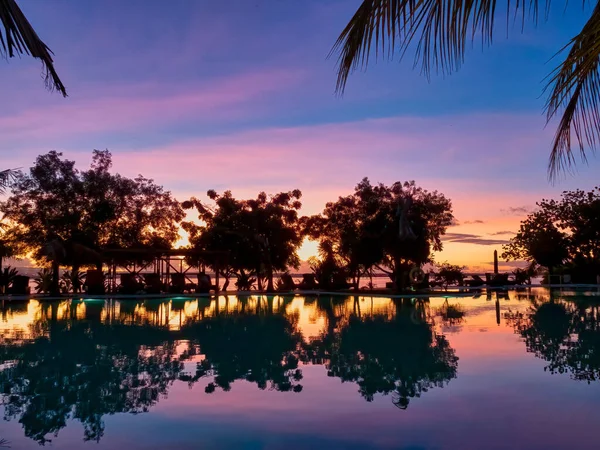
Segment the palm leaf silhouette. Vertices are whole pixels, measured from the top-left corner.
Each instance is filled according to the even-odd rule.
[[[339,56],[336,91],[343,94],[350,74],[358,68],[366,66],[373,50],[376,58],[403,58],[409,50],[414,48],[415,58],[414,63],[427,78],[434,72],[446,74],[456,71],[462,65],[467,47],[477,39],[481,39],[483,45],[491,45],[495,27],[495,19],[504,11],[508,18],[520,21],[522,29],[527,21],[537,25],[540,14],[546,18],[550,11],[551,0],[508,0],[505,8],[497,8],[497,0],[364,0],[336,41],[331,52]],[[583,0],[583,5],[594,4],[593,12],[581,32],[570,41],[558,54],[567,53],[566,58],[549,77],[545,90],[548,94],[546,109],[548,122],[560,115],[549,159],[549,176],[552,181],[564,170],[572,167],[575,162],[573,148],[579,149],[580,156],[586,162],[586,148],[594,151],[600,139],[600,115],[598,108],[600,101],[600,76],[598,72],[600,53],[600,2]]]
[[[14,0],[0,0],[0,55],[6,57],[11,58],[17,55],[29,55],[42,61],[45,77],[46,87],[51,91],[56,90],[60,92],[63,96],[67,96],[66,89],[55,70],[52,56],[53,54],[46,44],[40,39],[31,25],[23,13]]]
[[[0,171],[0,194],[3,194],[8,186],[9,186],[16,174],[16,171],[11,169],[7,169],[7,170]]]

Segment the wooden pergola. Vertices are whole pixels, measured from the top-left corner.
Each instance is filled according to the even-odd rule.
[[[215,291],[219,291],[219,269],[228,262],[229,253],[217,251],[204,251],[192,249],[159,249],[149,248],[147,249],[107,249],[102,252],[102,258],[109,268],[108,279],[110,292],[115,292],[118,286],[117,270],[122,269],[121,273],[128,273],[138,277],[150,273],[158,274],[162,283],[168,285],[172,274],[182,274],[189,283],[195,283],[190,277],[204,272],[205,265],[201,262],[208,256],[214,261],[215,283]],[[197,261],[197,264],[185,264],[185,258],[192,261]],[[199,272],[192,272],[195,267]]]

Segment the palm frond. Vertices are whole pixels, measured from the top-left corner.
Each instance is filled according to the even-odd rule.
[[[573,146],[578,147],[581,159],[586,162],[586,146],[594,151],[600,140],[600,74],[599,70],[600,54],[600,2],[599,2],[581,32],[570,41],[563,51],[570,47],[566,58],[551,75],[546,89],[551,91],[546,106],[547,120],[550,121],[562,111],[562,115],[555,135],[549,162],[549,176],[552,181],[563,170],[571,167],[575,161]]]
[[[339,54],[336,92],[343,93],[350,75],[355,69],[368,65],[370,53],[374,50],[376,58],[383,54],[388,59],[403,58],[410,48],[415,50],[415,67],[420,67],[422,73],[428,77],[433,72],[450,73],[461,67],[468,44],[480,38],[483,45],[491,44],[495,29],[494,22],[499,12],[495,0],[364,0],[337,40],[331,52]],[[552,182],[560,172],[572,166],[575,161],[573,147],[578,148],[582,160],[586,161],[586,149],[595,150],[600,141],[600,1],[582,0],[583,6],[595,4],[591,17],[580,32],[561,51],[569,51],[566,59],[550,76],[544,92],[550,92],[546,106],[547,122],[562,114],[555,136],[549,162],[549,176]],[[546,19],[550,9],[550,0],[507,0],[506,5],[507,20],[520,21],[523,27],[528,19],[536,24],[541,13]]]
[[[6,170],[0,171],[0,194],[4,193],[5,190],[10,184],[16,175],[17,171],[13,169],[8,169]]]
[[[14,0],[0,0],[0,22],[2,26],[0,30],[0,55],[6,56],[10,58],[14,57],[16,54],[20,55],[27,54],[42,61],[45,74],[45,79],[46,87],[50,90],[58,90],[63,96],[67,96],[66,89],[55,70],[51,51],[45,43],[40,39],[31,25]]]
[[[337,84],[337,92],[343,93],[349,76],[357,68],[366,66],[372,49],[378,58],[381,53],[391,60],[397,54],[402,60],[412,43],[416,44],[415,51],[415,66],[420,66],[422,73],[429,77],[432,71],[450,73],[459,68],[463,61],[468,44],[480,36],[484,45],[491,44],[493,35],[495,19],[497,15],[496,0],[364,0],[355,14],[338,38],[330,54],[339,53]],[[540,12],[540,3],[544,3],[543,10],[548,12],[550,0],[508,0],[507,5],[507,17],[516,19],[520,17],[523,25],[528,18],[536,23]]]

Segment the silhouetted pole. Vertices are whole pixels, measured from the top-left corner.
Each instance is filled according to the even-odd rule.
[[[498,254],[497,250],[494,250],[494,274],[498,275],[497,274],[499,273],[498,266]]]
[[[496,301],[495,305],[496,309],[496,319],[497,325],[500,325],[500,304],[499,298],[497,298]]]

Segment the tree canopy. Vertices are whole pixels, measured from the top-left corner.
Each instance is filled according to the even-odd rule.
[[[443,248],[441,238],[453,220],[451,201],[436,191],[430,192],[416,185],[414,181],[401,183],[397,182],[390,186],[382,184],[372,185],[368,178],[364,178],[356,187],[354,193],[346,197],[341,197],[336,203],[328,203],[322,215],[307,219],[307,233],[314,239],[329,243],[335,254],[339,255],[353,275],[365,268],[369,268],[375,265],[389,274],[398,287],[406,286],[408,273],[415,266],[419,267],[432,260],[432,251],[439,251]]]
[[[358,283],[361,275],[383,260],[383,246],[379,244],[380,226],[377,220],[377,213],[379,205],[378,198],[374,196],[362,198],[358,195],[354,194],[339,198],[336,202],[327,203],[322,214],[306,218],[304,222],[305,234],[314,240],[319,241],[322,259],[321,263],[329,264],[333,269],[336,265],[334,259],[338,260],[343,269]]]
[[[75,162],[62,158],[62,154],[54,151],[38,157],[28,172],[17,174],[12,184],[9,198],[0,204],[0,209],[7,223],[6,236],[13,242],[19,243],[22,253],[30,254],[38,261],[48,260],[48,244],[57,242],[62,246],[61,265],[88,264],[93,263],[82,256],[81,248],[98,251],[109,248],[124,248],[158,246],[170,246],[178,239],[178,224],[184,217],[184,211],[170,193],[150,180],[141,176],[131,179],[110,172],[112,161],[111,152],[94,150],[91,167],[87,170],[81,171],[75,167]]]
[[[577,267],[579,276],[593,279],[600,269],[600,189],[597,187],[588,192],[580,190],[570,191],[565,191],[559,200],[545,199],[537,204],[537,210],[530,214],[521,224],[519,231],[504,248],[503,258],[514,259],[523,259],[536,262],[540,265],[551,268],[566,263]]]
[[[228,268],[220,267],[226,277],[234,274],[240,278],[250,272],[259,278],[265,278],[268,284],[267,290],[273,291],[273,271],[285,271],[290,267],[298,267],[300,262],[297,251],[302,242],[299,215],[301,193],[298,189],[269,196],[262,191],[255,199],[241,200],[234,198],[231,192],[227,191],[220,195],[211,190],[207,195],[215,204],[208,205],[195,198],[183,203],[186,209],[196,208],[201,223],[187,222],[182,225],[189,234],[190,245],[196,249],[207,251],[228,251]],[[207,264],[215,268],[215,263],[208,258]]]
[[[522,222],[517,233],[504,248],[502,258],[509,260],[524,260],[535,263],[544,267],[551,269],[561,265],[568,258],[567,241],[567,235],[557,228],[550,217],[542,211],[534,212]]]

